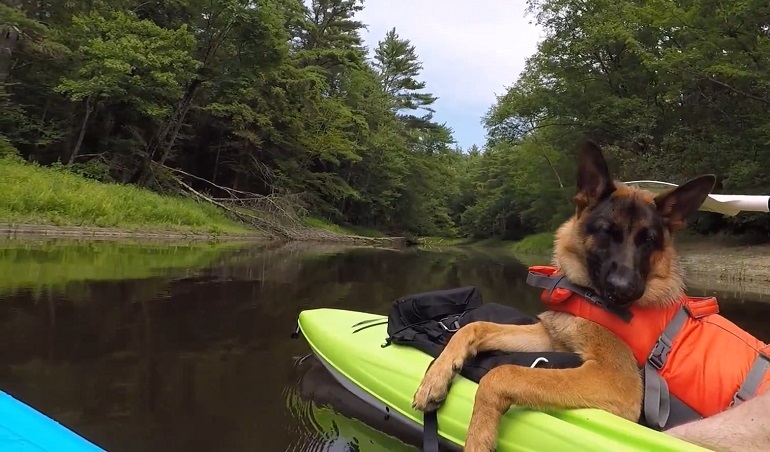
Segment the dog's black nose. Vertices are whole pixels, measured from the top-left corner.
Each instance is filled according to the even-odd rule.
[[[605,282],[607,295],[610,300],[621,305],[626,305],[638,299],[643,295],[644,289],[640,279],[633,271],[626,267],[618,267],[615,271],[611,272],[607,277]]]

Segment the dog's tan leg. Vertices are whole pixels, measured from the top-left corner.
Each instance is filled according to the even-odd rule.
[[[492,350],[498,350],[506,352],[523,351],[550,351],[555,349],[550,337],[542,323],[526,325],[507,325],[481,321],[471,323],[459,329],[449,341],[446,347],[435,361],[429,366],[423,379],[414,396],[413,403],[414,408],[424,411],[434,410],[445,398],[452,379],[461,368],[466,360],[480,352]]]
[[[640,417],[642,392],[642,382],[631,351],[608,331],[581,319],[548,325],[549,331],[558,338],[563,334],[570,335],[568,345],[575,346],[577,352],[583,357],[584,363],[581,367],[566,369],[546,369],[507,365],[494,368],[482,378],[477,391],[465,446],[466,452],[493,451],[496,444],[498,426],[502,416],[512,405],[542,410],[551,409],[598,408],[635,422]]]
[[[639,419],[640,407],[639,400],[633,395],[622,394],[626,387],[614,380],[616,373],[602,369],[601,364],[596,361],[587,361],[582,367],[571,369],[554,369],[532,368],[510,365],[500,366],[493,369],[482,378],[477,391],[465,446],[465,450],[471,452],[495,450],[498,425],[503,414],[513,405],[537,409],[552,409],[599,408],[635,422]],[[620,403],[625,400],[629,403]]]

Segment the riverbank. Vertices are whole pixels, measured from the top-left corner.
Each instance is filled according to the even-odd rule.
[[[223,210],[213,205],[188,198],[158,194],[132,185],[102,182],[81,176],[62,166],[41,166],[11,155],[0,156],[0,170],[4,176],[0,180],[0,236],[7,238],[20,238],[32,236],[111,239],[140,238],[159,240],[238,240],[267,240],[275,238],[269,233],[229,217]],[[402,247],[405,239],[388,237],[377,231],[362,228],[338,226],[321,219],[305,218],[296,235],[301,239],[326,241],[389,247]]]
[[[236,232],[202,232],[178,230],[150,229],[137,228],[131,229],[79,226],[66,226],[17,223],[0,223],[0,239],[62,238],[111,240],[140,239],[150,240],[154,242],[177,241],[193,242],[202,241],[214,241],[245,242],[269,240],[270,238],[252,231]]]
[[[766,238],[747,235],[738,236],[734,235],[718,234],[709,236],[697,234],[689,231],[682,231],[676,234],[675,245],[680,252],[694,252],[733,249],[758,249],[770,246]],[[554,232],[544,232],[528,236],[518,241],[503,240],[497,238],[463,242],[458,239],[451,239],[448,243],[454,240],[459,244],[465,246],[502,248],[518,254],[539,256],[551,254],[553,250]]]
[[[710,236],[703,236],[690,233],[679,234],[675,245],[682,264],[685,270],[688,289],[704,292],[720,291],[728,292],[758,300],[770,299],[770,243],[758,243],[757,237],[720,235]],[[549,265],[551,260],[553,233],[543,233],[528,237],[518,242],[491,239],[472,243],[470,247],[501,249],[511,252],[525,265]]]
[[[686,271],[688,287],[711,291],[733,292],[737,294],[750,295],[755,299],[763,299],[770,298],[770,244],[744,245],[738,245],[725,242],[704,240],[699,243],[694,241],[680,244],[677,248],[682,263]]]
[[[434,247],[456,247],[489,248],[504,249],[519,254],[540,256],[551,253],[554,238],[553,233],[546,232],[532,235],[518,241],[505,240],[497,238],[483,239],[462,238],[454,237],[420,237],[416,239],[419,245],[427,248]]]
[[[12,156],[0,157],[0,222],[6,231],[27,232],[46,229],[52,231],[63,228],[113,229],[107,235],[114,234],[115,230],[146,233],[189,234],[256,236],[261,234],[229,218],[214,206],[179,197],[165,196],[133,186],[92,180],[73,173],[63,167],[43,167]]]
[[[734,236],[721,234],[706,236],[684,231],[677,235],[675,245],[686,273],[687,284],[690,289],[703,292],[720,291],[748,296],[758,300],[770,299],[770,244],[761,237],[749,236]],[[553,233],[546,232],[529,236],[519,241],[509,241],[498,239],[472,240],[468,239],[444,239],[432,238],[427,242],[426,247],[437,246],[459,247],[472,249],[509,252],[525,265],[550,265],[554,238]]]

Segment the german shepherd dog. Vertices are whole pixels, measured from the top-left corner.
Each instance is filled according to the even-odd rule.
[[[566,351],[576,353],[585,361],[579,368],[549,369],[507,365],[494,368],[481,379],[477,390],[465,445],[467,451],[492,451],[496,446],[498,425],[503,414],[513,405],[535,409],[561,409],[598,408],[635,422],[640,418],[643,394],[642,377],[630,348],[610,331],[590,321],[564,313],[546,311],[538,315],[540,322],[529,325],[509,325],[475,321],[457,331],[439,356],[428,368],[413,398],[413,408],[424,411],[435,410],[446,397],[451,381],[467,359],[480,352],[498,350],[506,352]],[[632,305],[650,307],[674,304],[684,293],[683,275],[673,245],[672,234],[685,226],[687,218],[696,211],[715,186],[715,175],[700,176],[657,196],[650,192],[630,187],[611,179],[606,161],[597,145],[587,140],[580,149],[576,193],[573,199],[577,211],[556,231],[553,263],[570,282],[590,288],[611,303],[625,307]]]

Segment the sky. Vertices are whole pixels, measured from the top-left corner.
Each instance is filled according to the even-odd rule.
[[[423,70],[420,79],[426,82],[426,90],[439,98],[434,104],[434,120],[445,123],[453,129],[455,139],[464,150],[476,143],[480,148],[485,142],[485,131],[481,122],[483,116],[496,101],[496,95],[503,95],[508,87],[514,83],[523,69],[526,58],[535,53],[542,31],[534,23],[534,17],[526,14],[526,0],[484,0],[477,3],[467,0],[364,0],[364,8],[355,18],[369,27],[361,33],[371,52],[388,30],[395,26],[398,36],[411,40],[423,65]]]

